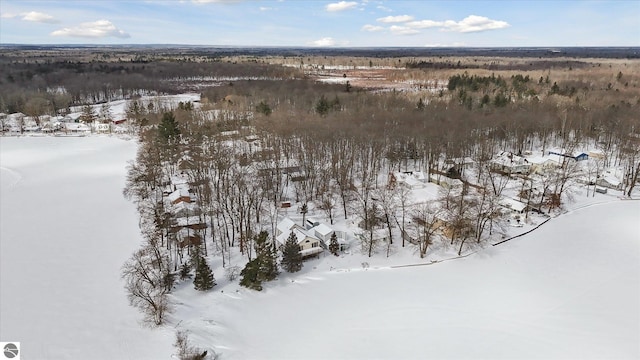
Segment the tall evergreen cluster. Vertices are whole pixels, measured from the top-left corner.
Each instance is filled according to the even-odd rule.
[[[213,272],[207,262],[202,255],[198,248],[196,249],[194,256],[194,264],[195,268],[194,289],[201,291],[206,291],[212,289],[216,284]]]
[[[283,257],[281,261],[281,265],[287,272],[292,273],[297,272],[301,270],[303,265],[302,262],[302,255],[300,254],[297,237],[293,231],[290,235],[284,244],[283,253]]]
[[[278,269],[277,265],[276,252],[268,241],[268,234],[266,231],[262,231],[254,237],[254,243],[256,254],[256,258],[248,262],[244,269],[240,273],[241,276],[240,285],[256,290],[261,291],[263,282],[274,280],[278,274]]]

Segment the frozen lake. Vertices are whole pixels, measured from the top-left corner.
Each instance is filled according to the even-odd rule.
[[[170,331],[145,329],[139,325],[140,314],[128,304],[120,275],[120,267],[140,243],[135,206],[122,197],[127,161],[135,158],[136,142],[106,137],[79,137],[75,138],[33,137],[12,138],[4,137],[0,139],[1,204],[0,211],[0,338],[4,341],[19,341],[24,359],[158,359],[171,357],[174,334]]]

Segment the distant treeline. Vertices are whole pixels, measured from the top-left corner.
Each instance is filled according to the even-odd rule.
[[[161,52],[169,55],[224,56],[341,56],[368,57],[430,57],[434,56],[451,57],[468,57],[472,56],[491,57],[555,58],[565,57],[578,58],[635,59],[640,58],[640,47],[496,47],[478,48],[456,47],[381,47],[325,48],[293,47],[227,47],[184,45],[112,45],[106,46],[84,45],[38,45],[6,44],[0,46],[0,50],[19,51],[36,51],[49,50],[56,51],[74,49],[86,51],[141,52]]]
[[[12,113],[21,112],[31,115],[52,114],[71,106],[132,97],[142,92],[171,94],[187,90],[179,82],[171,81],[176,79],[254,77],[289,78],[297,70],[280,66],[257,63],[197,62],[168,60],[151,60],[141,57],[126,61],[56,61],[51,59],[22,61],[4,55],[0,60],[0,112]]]

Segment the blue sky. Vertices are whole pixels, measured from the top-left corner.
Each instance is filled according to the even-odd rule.
[[[0,43],[47,44],[190,44],[197,45],[367,47],[374,46],[464,46],[475,47],[560,46],[640,46],[640,0],[598,1],[454,1],[405,1],[401,0],[317,1],[293,0],[266,1],[254,0],[128,0],[56,1],[0,0]]]

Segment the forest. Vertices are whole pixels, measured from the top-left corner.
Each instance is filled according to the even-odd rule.
[[[258,52],[129,48],[125,49],[25,49],[0,52],[0,113],[22,113],[30,116],[66,114],[73,107],[124,99],[130,101],[126,114],[139,144],[138,156],[130,165],[124,194],[138,205],[143,245],[122,268],[131,303],[142,310],[152,324],[162,324],[170,307],[168,296],[176,282],[194,278],[196,290],[210,290],[216,283],[205,259],[222,258],[227,278],[242,278],[240,284],[258,290],[277,275],[279,254],[273,240],[284,203],[292,203],[303,215],[311,209],[321,212],[329,223],[357,218],[363,254],[385,253],[393,243],[416,247],[421,258],[435,241],[446,241],[462,251],[486,243],[502,225],[496,213],[506,184],[522,184],[521,199],[533,210],[550,213],[570,199],[569,187],[581,180],[592,186],[605,168],[622,168],[622,193],[630,195],[640,176],[640,62],[631,55],[571,56],[459,52],[428,54],[394,51],[339,53],[297,50]],[[605,155],[591,170],[568,161],[542,176],[523,176],[496,171],[491,162],[500,153],[518,156],[555,149],[573,150],[594,149]],[[391,185],[389,173],[423,171],[428,177],[459,179],[464,185],[460,191],[443,187],[436,202],[409,207],[406,188]],[[200,104],[181,104],[175,108],[146,107],[138,101],[141,95],[175,94],[191,90],[200,93]],[[189,194],[198,204],[177,213],[168,198],[179,182],[187,182]],[[300,268],[297,251],[287,250],[280,267],[288,271]],[[457,166],[457,159],[472,159],[472,169]],[[378,229],[388,234],[382,242],[373,237]]]

